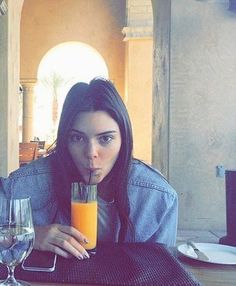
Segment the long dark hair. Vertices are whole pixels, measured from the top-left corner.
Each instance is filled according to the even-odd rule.
[[[121,227],[119,235],[119,240],[120,242],[124,241],[125,236],[129,230],[132,238],[134,236],[133,227],[129,220],[129,211],[130,211],[127,191],[128,182],[128,178],[132,157],[133,141],[131,124],[127,110],[123,101],[111,81],[101,78],[94,78],[89,84],[80,82],[76,84],[69,90],[64,103],[60,119],[57,136],[56,145],[54,150],[57,160],[57,169],[61,171],[59,175],[63,181],[64,192],[58,194],[59,200],[66,210],[65,203],[66,200],[69,206],[68,197],[68,193],[70,193],[70,186],[72,181],[81,179],[75,166],[69,154],[67,146],[68,144],[68,135],[76,116],[81,112],[96,111],[105,111],[116,121],[119,127],[121,135],[121,147],[118,158],[114,166],[109,175],[110,180],[109,183],[115,186],[114,198],[118,208],[118,211],[121,222]],[[67,213],[69,209],[67,206]]]

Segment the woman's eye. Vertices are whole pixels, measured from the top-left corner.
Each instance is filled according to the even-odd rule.
[[[101,143],[102,144],[106,144],[110,143],[113,139],[113,137],[109,135],[110,136],[107,135],[105,136],[103,136],[99,138],[99,140]]]
[[[71,134],[69,137],[69,141],[72,142],[83,142],[84,138],[80,135],[76,134]]]

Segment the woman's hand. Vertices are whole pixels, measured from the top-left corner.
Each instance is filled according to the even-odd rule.
[[[87,252],[81,244],[85,244],[88,242],[86,237],[73,227],[64,225],[56,224],[44,226],[35,226],[35,239],[34,248],[40,250],[46,251],[50,251],[55,253],[66,258],[73,256],[77,257],[79,259],[89,258],[89,254]]]

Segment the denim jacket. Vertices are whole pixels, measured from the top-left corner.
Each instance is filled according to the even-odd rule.
[[[128,185],[128,195],[130,206],[130,220],[134,226],[136,242],[159,242],[171,246],[175,245],[176,240],[177,224],[178,202],[176,193],[173,189],[159,172],[146,164],[138,160],[133,160]],[[64,191],[53,188],[52,177],[51,159],[53,161],[53,155],[48,157],[39,159],[25,166],[18,169],[10,174],[8,178],[0,178],[0,198],[12,196],[16,198],[22,198],[27,196],[31,197],[31,201],[34,225],[45,225],[55,223],[70,224],[70,217],[66,217],[60,210],[56,194],[57,191]],[[125,241],[131,241],[127,233]]]

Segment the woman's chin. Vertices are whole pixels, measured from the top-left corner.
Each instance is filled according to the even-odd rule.
[[[100,177],[98,178],[93,178],[90,183],[91,184],[98,184],[104,179]]]

